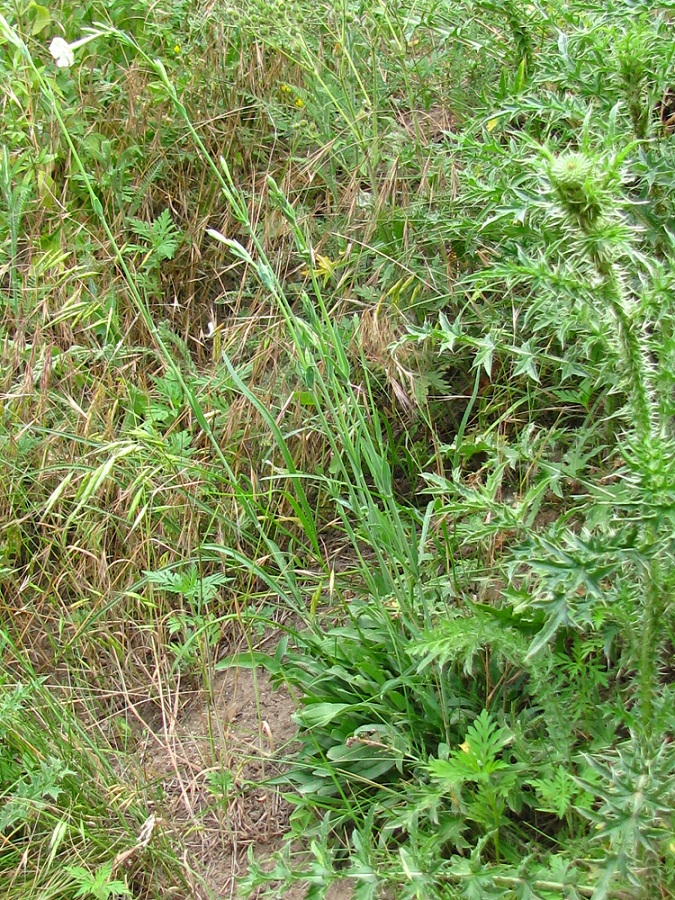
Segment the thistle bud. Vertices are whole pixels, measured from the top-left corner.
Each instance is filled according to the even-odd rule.
[[[601,215],[607,198],[604,180],[599,174],[592,159],[582,153],[571,152],[560,155],[549,163],[547,174],[556,200],[565,213],[571,218],[585,231],[590,230]]]

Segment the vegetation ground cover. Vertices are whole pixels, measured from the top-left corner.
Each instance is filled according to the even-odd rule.
[[[0,418],[0,890],[5,897],[47,900],[224,896],[190,838],[215,816],[226,841],[253,789],[284,801],[284,839],[271,859],[252,852],[237,887],[242,897],[326,897],[338,889],[366,898],[651,898],[675,896],[675,718],[672,674],[675,480],[674,410],[675,86],[672,3],[484,0],[270,0],[133,0],[41,3],[1,0],[2,139],[0,150]],[[296,738],[276,748],[272,766],[261,742],[227,755],[219,738],[222,680],[243,669],[285,688],[295,704]],[[197,702],[206,723],[197,776],[208,797],[178,826],[166,780],[147,768],[148,750],[191,719]],[[256,692],[261,735],[276,733]]]

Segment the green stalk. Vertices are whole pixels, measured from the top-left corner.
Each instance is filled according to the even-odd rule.
[[[650,457],[653,448],[657,446],[660,432],[659,413],[651,384],[650,369],[642,339],[644,332],[643,326],[630,315],[623,295],[622,280],[614,262],[607,266],[601,265],[596,266],[604,281],[604,295],[615,318],[619,340],[619,354],[626,373],[629,390],[629,407],[633,421],[633,431],[643,459]],[[644,587],[641,629],[638,657],[638,692],[641,732],[640,738],[648,744],[651,740],[654,724],[654,699],[658,690],[657,666],[658,648],[656,629],[661,602],[662,590],[657,544],[657,535],[651,523],[644,538],[647,549],[653,554],[644,574]],[[648,484],[650,492],[659,489]],[[651,473],[647,472],[645,478],[651,480]]]
[[[625,279],[610,239],[604,240],[602,234],[607,214],[615,198],[609,187],[611,180],[603,173],[599,162],[581,153],[568,153],[555,158],[549,157],[548,174],[553,193],[567,219],[583,238],[582,245],[601,282],[599,292],[600,299],[610,309],[616,324],[619,361],[626,375],[630,428],[641,459],[650,460],[659,448],[664,431],[652,381],[652,370],[646,345],[644,324],[633,314],[624,287]],[[663,589],[658,553],[658,528],[650,523],[643,534],[644,544],[651,558],[643,576],[644,586],[640,636],[637,656],[640,738],[648,745],[653,734],[655,698],[658,690],[657,638],[656,630]],[[643,488],[654,498],[662,491],[651,465],[643,474]]]

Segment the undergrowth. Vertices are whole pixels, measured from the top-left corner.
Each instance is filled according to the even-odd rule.
[[[297,737],[277,783],[293,810],[283,847],[272,860],[251,855],[239,888],[246,897],[283,897],[301,885],[310,899],[346,883],[354,898],[650,898],[675,896],[672,615],[675,449],[673,430],[675,82],[671,3],[490,0],[308,3],[179,0],[61,3],[1,3],[3,137],[0,158],[1,421],[0,426],[0,791],[0,889],[9,898],[213,896],[203,863],[183,849],[180,829],[166,820],[164,788],[143,768],[146,735],[166,731],[196,692],[211,710],[220,670],[263,667],[296,698]],[[232,785],[214,749],[210,778]]]

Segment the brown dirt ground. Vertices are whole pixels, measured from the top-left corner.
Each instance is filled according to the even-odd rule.
[[[160,823],[186,861],[200,876],[193,888],[191,899],[237,898],[236,877],[245,872],[249,847],[262,861],[279,848],[287,828],[291,809],[278,788],[260,784],[281,772],[283,760],[292,750],[295,726],[292,720],[295,705],[286,688],[272,689],[267,673],[234,668],[217,675],[211,705],[198,696],[172,721],[164,721],[146,752],[145,767],[147,780],[160,784],[165,798],[162,809],[157,811]],[[219,801],[209,789],[208,778],[225,770],[233,780],[227,802]],[[329,892],[327,900],[350,900],[352,893],[348,886],[334,884]],[[306,888],[299,886],[285,893],[284,900],[303,900]]]

